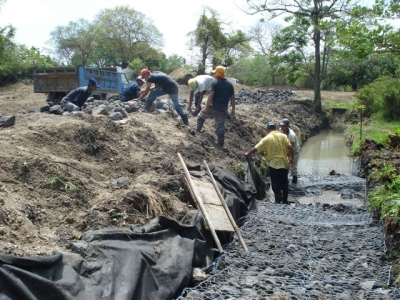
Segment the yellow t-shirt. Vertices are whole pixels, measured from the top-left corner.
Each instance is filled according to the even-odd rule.
[[[255,147],[259,153],[264,151],[269,166],[276,169],[284,169],[282,168],[289,169],[289,160],[287,156],[287,148],[292,145],[286,135],[281,133],[278,131],[272,131],[259,142]]]

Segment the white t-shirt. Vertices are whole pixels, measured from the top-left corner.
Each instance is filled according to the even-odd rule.
[[[294,131],[289,128],[287,136],[290,142],[293,143],[293,152],[296,152],[300,150],[300,146],[296,135]]]
[[[214,81],[214,77],[213,77],[209,75],[199,75],[195,77],[195,81],[197,82],[197,90],[200,92],[205,91],[209,91],[211,87],[212,82]]]

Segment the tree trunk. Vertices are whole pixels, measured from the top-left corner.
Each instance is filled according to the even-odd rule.
[[[275,72],[274,67],[270,65],[271,67],[271,85],[274,86],[276,85],[276,76]]]
[[[314,111],[318,113],[322,113],[321,96],[321,86],[320,88],[321,79],[320,81],[321,75],[321,69],[320,64],[321,66],[320,45],[321,35],[320,31],[317,26],[319,25],[317,24],[316,24],[314,36],[315,48],[315,61],[314,82]]]
[[[197,74],[197,75],[204,74],[205,74],[206,63],[207,59],[208,41],[206,41],[204,46],[202,47],[201,52],[202,54],[201,61],[198,67]]]

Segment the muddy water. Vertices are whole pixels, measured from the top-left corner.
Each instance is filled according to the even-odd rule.
[[[349,147],[345,143],[343,131],[337,130],[322,130],[319,134],[308,139],[301,147],[300,157],[298,165],[298,170],[300,175],[328,175],[333,170],[337,173],[350,175],[355,173],[355,167],[353,164],[353,159],[349,157],[350,151]]]
[[[357,162],[350,157],[350,149],[345,143],[343,131],[337,130],[324,130],[317,135],[308,139],[301,149],[298,167],[300,178],[298,188],[304,187],[305,190],[317,188],[314,184],[323,182],[325,180],[336,178],[337,175],[329,175],[333,170],[338,174],[346,175],[348,180],[340,181],[332,184],[330,189],[321,188],[317,194],[296,198],[300,203],[307,204],[317,202],[331,204],[350,204],[358,206],[365,205],[364,199],[365,193],[365,185],[357,183],[356,187],[357,197],[355,198],[346,199],[341,195],[343,190],[354,190],[355,186],[350,183],[352,177],[358,173],[358,169]]]

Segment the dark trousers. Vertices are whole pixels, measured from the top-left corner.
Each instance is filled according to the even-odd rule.
[[[289,187],[288,178],[289,169],[277,169],[270,167],[269,168],[269,174],[271,182],[271,186],[275,196],[275,202],[278,203],[288,203],[288,185]]]

